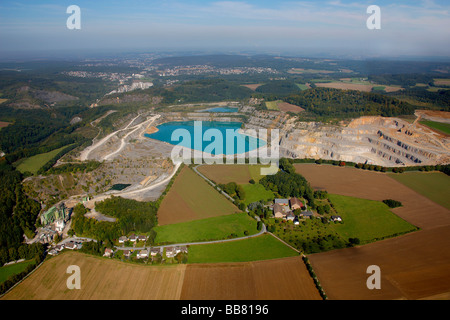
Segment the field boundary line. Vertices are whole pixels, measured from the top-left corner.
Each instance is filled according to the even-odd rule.
[[[303,258],[304,254],[301,251],[293,247],[289,244],[272,233],[267,231],[266,233],[267,233],[271,235],[278,240],[295,251],[298,252]]]
[[[23,281],[36,271],[46,260],[45,258],[40,264],[24,277],[7,290],[6,292],[0,295],[0,299],[2,298],[13,289]]]

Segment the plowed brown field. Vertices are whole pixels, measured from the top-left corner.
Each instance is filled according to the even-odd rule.
[[[280,259],[263,261],[236,263],[212,264],[197,264],[188,265],[186,270],[184,283],[181,295],[181,299],[192,300],[200,300],[204,299],[213,300],[311,300],[320,300],[321,298],[303,262],[300,257],[292,257]]]
[[[299,256],[295,257],[254,262],[192,265],[157,266],[142,266],[118,261],[95,257],[75,252],[67,252],[47,261],[26,279],[4,296],[3,300],[116,300],[120,299],[133,300],[172,300],[185,299],[189,300],[206,299],[218,299],[225,300],[243,299],[247,300],[262,299],[321,299],[319,294],[303,262]],[[68,290],[66,282],[70,275],[65,272],[69,265],[79,265],[81,272],[81,289]]]
[[[400,237],[384,240],[363,246],[310,255],[309,259],[329,299],[425,299],[431,297],[446,297],[450,291],[450,225],[450,211],[392,179],[386,174],[360,170],[354,168],[309,164],[295,164],[296,170],[308,180],[313,188],[326,190],[330,193],[345,195],[373,200],[394,199],[402,202],[404,206],[393,210],[398,216],[423,229]],[[366,271],[369,265],[378,265],[381,269],[381,289],[369,290],[366,286],[366,281],[369,276]]]
[[[184,167],[179,174],[170,190],[163,200],[158,211],[158,225],[164,225],[202,219],[218,216],[232,214],[240,211],[239,209],[223,196],[217,192],[214,188],[188,167]]]

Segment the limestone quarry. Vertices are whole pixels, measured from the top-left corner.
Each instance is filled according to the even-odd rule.
[[[333,125],[316,122],[301,122],[295,117],[291,117],[285,114],[269,113],[260,113],[252,115],[246,127],[251,128],[265,127],[280,130],[280,152],[282,157],[297,158],[309,158],[335,160],[371,164],[389,167],[446,164],[450,163],[450,137],[432,130],[418,123],[418,119],[412,123],[399,118],[386,118],[378,116],[370,117],[363,117],[353,120],[348,124]]]

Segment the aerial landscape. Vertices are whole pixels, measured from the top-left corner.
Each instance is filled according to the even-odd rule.
[[[400,2],[300,1],[131,1],[127,2],[87,1],[6,1],[0,5],[0,188],[0,300],[130,300],[177,301],[173,315],[274,315],[275,300],[450,300],[450,5],[445,1],[412,1],[407,5]],[[200,301],[234,301],[234,308],[224,304],[209,309]]]

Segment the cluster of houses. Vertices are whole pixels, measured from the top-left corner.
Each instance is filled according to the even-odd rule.
[[[128,237],[126,236],[121,236],[118,241],[119,241],[120,244],[124,244],[128,241],[135,243],[141,241],[145,242],[146,240],[147,242],[148,237],[144,235],[137,235],[133,234]]]
[[[61,251],[64,249],[76,250],[81,249],[82,245],[82,242],[68,241],[70,242],[65,243],[56,245],[55,247],[50,250],[49,250],[48,254],[52,255],[56,255]]]
[[[136,257],[139,259],[145,259],[151,257],[149,256],[154,257],[158,254],[162,256],[163,254],[163,247],[150,247],[152,248],[140,250],[139,252],[138,252]],[[169,246],[167,247],[166,248],[166,257],[168,258],[172,258],[174,257],[181,252],[185,253],[189,252],[186,246]],[[123,255],[127,258],[131,257],[132,253],[133,253],[132,250],[123,250]],[[105,253],[104,256],[109,257],[110,257],[113,253],[111,249],[105,249]]]
[[[275,218],[281,218],[287,220],[293,221],[294,224],[299,225],[299,217],[312,218],[313,216],[313,212],[307,209],[306,200],[304,203],[297,198],[292,198],[288,199],[274,199],[273,212]],[[331,222],[341,222],[342,218],[337,215],[333,215],[329,218]],[[298,215],[294,214],[294,210],[301,210]]]
[[[288,199],[274,199],[273,211],[274,217],[292,221],[296,224],[300,224],[299,223],[298,217],[304,217],[309,218],[313,216],[313,213],[307,209],[306,200],[304,204],[300,199],[296,198],[292,198]],[[293,211],[296,210],[301,210],[298,216],[294,214]]]

